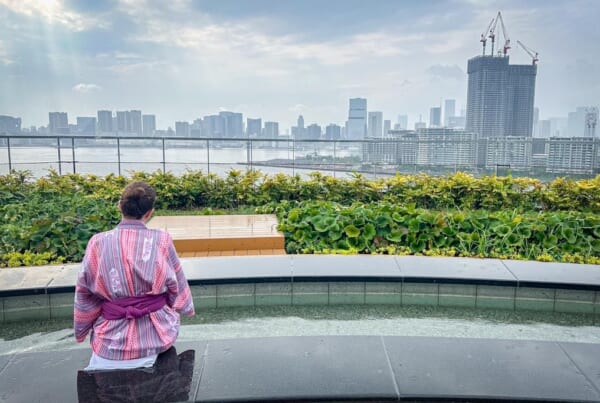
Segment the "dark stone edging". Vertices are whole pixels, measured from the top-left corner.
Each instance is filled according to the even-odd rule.
[[[176,344],[177,353],[194,349],[193,374],[188,380],[189,400],[199,402],[286,401],[373,401],[458,401],[600,401],[600,344],[592,344],[508,340],[370,336],[313,336],[218,340]],[[26,353],[0,357],[0,388],[6,402],[37,401],[77,401],[77,371],[86,365],[91,351],[87,349],[40,353]],[[135,387],[137,371],[117,374]],[[52,382],[48,382],[48,371],[52,371]]]

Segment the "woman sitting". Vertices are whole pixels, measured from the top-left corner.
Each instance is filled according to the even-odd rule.
[[[180,323],[179,312],[192,317],[195,313],[191,293],[170,235],[162,230],[147,228],[145,224],[153,214],[156,192],[151,186],[143,182],[133,182],[124,189],[119,203],[122,219],[115,229],[94,235],[89,241],[76,284],[74,314],[74,331],[77,342],[83,342],[91,330],[90,342],[93,352],[88,370],[145,367],[152,366],[158,354],[167,350],[174,344],[178,335]]]

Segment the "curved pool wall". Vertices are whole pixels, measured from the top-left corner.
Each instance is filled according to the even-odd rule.
[[[89,360],[90,348],[61,351],[0,355],[0,400],[10,402],[33,401],[88,401],[97,397],[103,384],[114,393],[117,387],[125,394],[154,387],[163,389],[164,383],[177,378],[189,401],[208,402],[289,401],[516,401],[600,401],[600,344],[515,340],[381,336],[305,336],[176,342],[176,352],[191,358],[187,371],[181,371],[181,364],[169,373],[157,369],[150,374],[141,370],[101,373],[95,381],[94,376],[80,372]],[[182,259],[198,310],[232,306],[376,304],[438,306],[587,313],[600,314],[600,266],[479,259],[379,256],[327,256],[288,255],[270,256]],[[0,296],[2,304],[2,321],[7,321],[72,317],[74,285],[79,265],[68,266],[0,270]]]
[[[394,256],[287,255],[283,256],[248,256],[181,259],[198,310],[210,308],[249,306],[279,305],[387,304],[544,311],[600,314],[600,266],[489,259],[423,257],[419,256]],[[75,282],[79,265],[6,269],[0,270],[0,321],[7,322],[72,317]]]

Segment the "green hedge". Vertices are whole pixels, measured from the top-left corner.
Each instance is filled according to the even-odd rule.
[[[355,253],[391,253],[454,256],[464,256],[600,263],[600,216],[591,213],[571,212],[531,212],[519,213],[515,211],[446,211],[419,209],[413,205],[403,206],[383,202],[371,204],[356,203],[350,206],[327,202],[309,202],[305,203],[284,203],[276,207],[265,207],[260,210],[278,213],[279,229],[285,233],[287,252],[292,253],[327,253],[345,251]]]
[[[80,260],[88,240],[94,233],[112,228],[120,219],[116,204],[124,185],[133,180],[144,180],[154,186],[158,192],[157,208],[170,210],[216,208],[221,209],[256,207],[258,211],[267,212],[277,208],[283,218],[298,203],[329,201],[335,210],[347,208],[353,214],[362,214],[356,203],[363,203],[362,209],[411,206],[421,215],[440,214],[447,220],[464,215],[469,217],[507,214],[525,220],[542,220],[551,217],[579,222],[587,220],[585,225],[572,229],[588,231],[594,213],[600,213],[600,176],[590,180],[572,180],[560,178],[548,183],[529,178],[491,177],[478,178],[462,173],[444,177],[421,175],[398,175],[387,179],[369,180],[357,173],[348,179],[335,178],[315,172],[306,179],[282,174],[265,175],[257,171],[240,172],[232,170],[225,178],[192,170],[178,177],[170,173],[133,173],[128,177],[111,175],[105,176],[69,174],[60,176],[55,171],[34,181],[27,172],[14,172],[0,177],[0,266],[35,263],[40,264]],[[589,247],[585,247],[578,231],[576,244],[567,243],[566,250],[560,252],[555,248],[541,248],[529,239],[521,246],[507,250],[490,246],[499,240],[497,233],[476,231],[471,235],[484,241],[467,238],[468,228],[460,231],[447,246],[436,238],[422,238],[415,246],[412,231],[396,242],[380,236],[373,238],[373,244],[361,249],[351,243],[355,237],[336,239],[333,247],[318,230],[320,242],[304,242],[298,231],[286,231],[289,252],[321,252],[326,250],[371,251],[383,248],[389,252],[431,253],[436,249],[440,253],[490,256],[503,255],[565,260],[565,253],[590,257],[597,256],[595,238],[591,239]],[[301,209],[326,208],[327,204],[301,204]],[[552,232],[549,242],[563,243],[557,233]],[[413,248],[422,241],[428,245],[426,249]],[[536,237],[545,232],[535,230]],[[486,244],[476,248],[473,244]],[[347,240],[345,247],[340,239]]]

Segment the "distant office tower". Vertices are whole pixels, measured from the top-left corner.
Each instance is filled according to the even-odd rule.
[[[328,140],[337,140],[341,138],[341,129],[342,129],[339,125],[333,124],[329,124],[331,125],[326,126],[325,133],[325,138]]]
[[[131,110],[129,113],[130,130],[129,131],[136,134],[141,135],[142,133],[142,114],[140,110]]]
[[[276,139],[279,137],[279,126],[278,122],[273,122],[265,121],[264,126],[264,136],[265,138]]]
[[[202,119],[200,118],[194,120],[192,124],[190,126],[190,137],[195,138],[199,138],[203,137],[203,128],[204,124]]]
[[[261,137],[262,135],[262,119],[260,118],[252,119],[254,118],[247,118],[246,131],[246,135],[250,137]]]
[[[112,115],[112,111],[104,110],[97,111],[97,115],[98,131],[101,132],[113,132],[113,126],[112,122],[113,118]]]
[[[598,107],[591,107],[586,109],[585,122],[585,131],[584,136],[589,137],[596,138],[596,128],[598,120]]]
[[[128,122],[128,112],[124,111],[117,111],[116,114],[116,118],[117,124],[116,131],[120,133],[125,133],[129,131]]]
[[[590,123],[597,119],[598,115],[598,109],[594,107],[577,107],[575,112],[570,112],[568,115],[568,120],[567,135],[570,137],[594,137],[591,131]]]
[[[386,137],[391,129],[391,120],[384,120],[383,129],[383,136]]]
[[[77,117],[76,119],[77,123],[76,128],[76,132],[83,135],[96,135],[96,123],[97,121],[95,117]]]
[[[551,121],[549,120],[539,120],[538,123],[537,137],[542,138],[549,138],[552,136],[551,127]]]
[[[367,123],[367,100],[363,98],[354,98],[349,100],[349,112],[346,131],[347,139],[354,140],[361,140],[365,138]]]
[[[506,136],[531,137],[533,129],[535,82],[537,71],[537,65],[510,65],[508,56],[478,56],[468,60],[468,83],[466,129],[477,134],[478,138],[501,137]]]
[[[144,136],[152,136],[155,134],[156,128],[156,116],[154,115],[142,115],[142,132]]]
[[[239,138],[243,137],[243,113],[238,113],[226,111],[221,111],[219,115],[222,121],[222,127],[223,129],[221,137],[232,138]]]
[[[321,138],[322,133],[322,129],[320,125],[316,124],[312,124],[306,127],[306,139],[313,140],[317,140]]]
[[[293,126],[291,130],[291,133],[294,138],[299,139],[305,138],[305,126],[304,119],[302,115],[299,115],[298,119],[297,120],[297,126]]]
[[[450,123],[449,125],[450,120],[456,116],[455,112],[456,106],[456,101],[453,99],[446,99],[444,102],[444,126],[449,127],[450,127]]]
[[[178,137],[190,137],[190,127],[189,122],[179,121],[175,123],[175,135]]]
[[[374,138],[383,138],[383,112],[373,111],[375,112],[368,112],[368,136]]]
[[[408,115],[399,115],[398,118],[398,130],[407,130],[408,128]]]
[[[204,137],[223,137],[223,119],[218,115],[210,115],[203,118],[203,133]]]
[[[441,127],[441,107],[434,107],[430,108],[430,114],[429,127],[432,128],[437,128]]]
[[[51,134],[68,134],[69,132],[68,116],[66,112],[49,112],[49,130]]]
[[[0,115],[0,134],[19,134],[21,131],[21,118],[15,118],[10,116]]]

